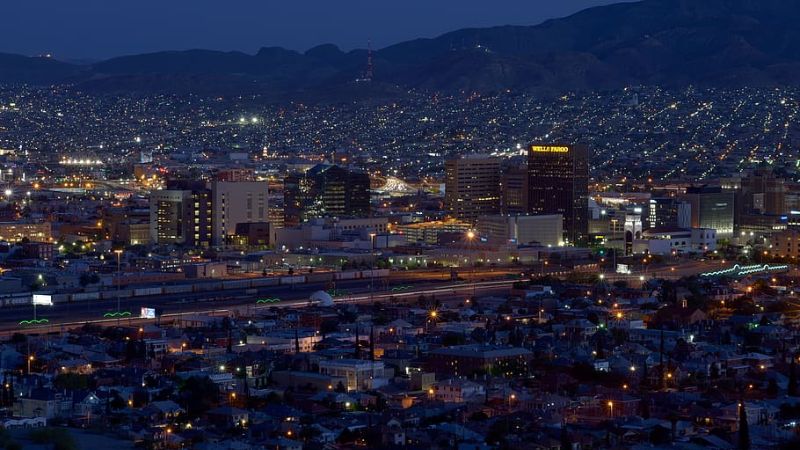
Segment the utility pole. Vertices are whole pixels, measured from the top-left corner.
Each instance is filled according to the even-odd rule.
[[[370,361],[374,362],[375,360],[375,345],[374,341],[375,337],[374,336],[374,325],[370,325],[370,346],[369,350],[370,354]]]
[[[119,325],[121,316],[121,280],[121,256],[124,250],[120,249],[115,249],[114,252],[117,258],[117,325]]]

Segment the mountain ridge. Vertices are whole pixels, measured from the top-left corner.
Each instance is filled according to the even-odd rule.
[[[502,26],[456,30],[433,38],[420,38],[391,45],[373,52],[375,84],[396,92],[398,88],[451,92],[462,91],[489,92],[508,89],[537,93],[616,88],[632,84],[740,86],[800,85],[800,12],[800,2],[793,0],[646,0],[590,8],[563,18],[551,19],[534,26]],[[332,44],[323,44],[302,52],[276,47],[263,47],[253,55],[235,51],[226,52],[207,50],[168,51],[117,57],[86,66],[0,54],[0,82],[69,83],[90,91],[253,92],[287,95],[293,92],[335,91],[364,78],[368,50],[344,51]]]

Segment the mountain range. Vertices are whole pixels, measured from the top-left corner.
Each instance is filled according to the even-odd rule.
[[[703,85],[719,87],[800,85],[800,0],[646,0],[591,8],[565,18],[555,19],[533,26],[507,26],[459,30],[430,39],[415,39],[371,52],[374,75],[370,83],[364,81],[369,53],[366,49],[344,52],[332,44],[321,45],[303,53],[276,47],[261,48],[255,55],[205,50],[170,51],[120,57],[86,65],[65,63],[49,58],[0,54],[0,82],[39,84],[65,83],[90,91],[118,92],[122,91],[232,93],[259,93],[280,96],[365,92],[369,95],[390,95],[411,89],[448,92],[490,92],[507,89],[553,95],[564,91],[608,89],[634,84],[656,84],[664,86]]]

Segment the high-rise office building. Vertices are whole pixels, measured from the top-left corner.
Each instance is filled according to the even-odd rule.
[[[689,188],[682,198],[691,205],[691,228],[700,228],[714,229],[718,238],[728,238],[732,236],[734,231],[734,200],[735,196],[734,192],[725,191],[720,188],[704,186]]]
[[[563,217],[557,214],[536,216],[526,215],[502,215],[482,216],[478,219],[477,228],[481,237],[494,244],[502,244],[511,243],[525,245],[537,243],[541,245],[554,247],[563,244]]]
[[[295,226],[312,218],[333,217],[367,217],[370,213],[370,178],[365,172],[348,170],[339,166],[320,164],[301,174],[288,175],[284,182],[284,226]]]
[[[689,203],[672,197],[658,197],[649,200],[648,207],[645,213],[645,223],[647,228],[677,228],[686,229],[691,228],[691,207]]]
[[[752,214],[783,215],[788,213],[786,206],[786,197],[788,190],[786,179],[778,176],[772,170],[762,169],[757,169],[752,172],[741,180],[741,207],[739,209],[743,215]]]
[[[501,180],[501,212],[504,214],[513,215],[526,214],[528,211],[528,195],[529,195],[527,166],[523,165],[508,168],[503,172]]]
[[[528,167],[529,183],[529,194],[528,198],[529,212],[533,214],[561,214],[564,218],[565,240],[571,244],[584,243],[588,238],[588,182],[589,178],[588,167],[589,152],[587,146],[577,145],[537,145],[530,146]]]
[[[481,216],[500,213],[501,181],[501,169],[500,160],[496,158],[478,155],[474,155],[456,159],[447,160],[445,164],[445,207],[456,219],[474,222]]]
[[[211,236],[212,204],[211,193],[202,181],[180,180],[172,180],[167,183],[166,189],[152,192],[150,196],[150,239],[154,244],[179,245],[193,247],[208,247],[211,243]]]
[[[268,181],[243,181],[239,182],[213,181],[211,190],[214,204],[212,225],[213,233],[212,244],[221,245],[225,243],[227,236],[236,235],[236,226],[240,223],[267,222],[269,218],[268,201]]]

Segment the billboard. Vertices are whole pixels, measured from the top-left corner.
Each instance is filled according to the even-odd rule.
[[[145,319],[155,319],[156,317],[156,310],[153,308],[142,307],[141,310],[140,314],[140,318]]]
[[[38,306],[52,306],[53,304],[52,300],[52,296],[48,294],[33,294],[32,299],[32,304]]]

